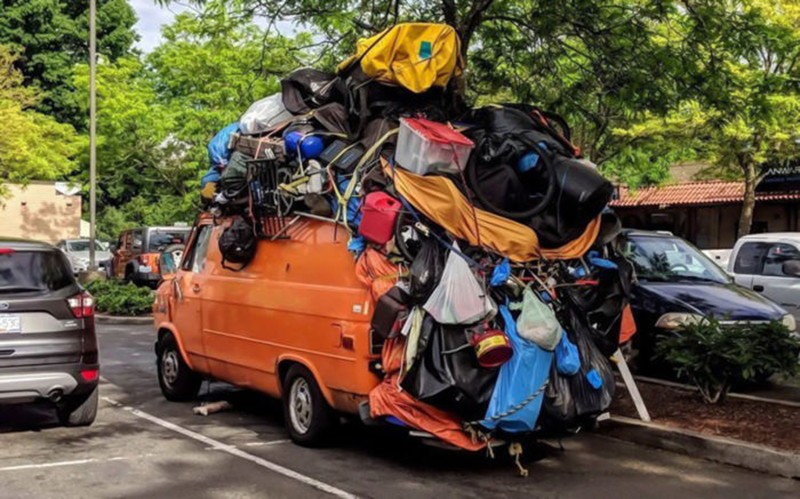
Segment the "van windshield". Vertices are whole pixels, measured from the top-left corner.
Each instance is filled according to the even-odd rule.
[[[0,294],[5,294],[17,292],[46,291],[58,290],[75,283],[71,268],[62,252],[50,251],[15,251],[11,250],[0,252]]]
[[[689,281],[707,281],[723,284],[731,281],[724,271],[697,249],[685,241],[677,237],[649,236],[629,236],[625,249],[625,256],[633,265],[639,278],[643,280],[672,282]]]

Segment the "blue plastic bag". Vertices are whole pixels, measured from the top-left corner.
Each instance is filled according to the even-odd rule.
[[[205,187],[208,183],[213,182],[219,182],[221,175],[218,169],[212,166],[204,175],[201,179],[201,189]]]
[[[231,152],[228,148],[230,138],[232,134],[238,132],[239,126],[238,121],[228,125],[222,129],[212,138],[207,147],[210,162],[211,166],[215,166],[223,169],[227,164],[230,158]]]
[[[559,373],[567,376],[571,376],[575,374],[579,371],[581,366],[580,355],[576,345],[571,342],[565,332],[563,332],[561,339],[555,350],[555,356],[556,368]]]
[[[543,349],[519,336],[516,330],[516,322],[506,305],[500,305],[499,310],[505,324],[505,332],[511,342],[514,353],[510,360],[501,367],[484,420],[479,424],[489,430],[499,429],[511,433],[529,432],[535,428],[541,408],[554,354]]]
[[[508,258],[504,258],[502,262],[496,267],[494,269],[491,277],[490,284],[492,287],[496,287],[504,285],[509,278],[511,271],[510,264]]]

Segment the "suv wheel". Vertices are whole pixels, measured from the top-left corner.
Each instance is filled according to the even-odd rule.
[[[202,378],[198,374],[191,370],[184,360],[172,334],[168,334],[161,340],[158,350],[157,362],[158,380],[162,393],[167,400],[174,401],[190,401],[196,398],[202,382]]]
[[[285,421],[291,440],[299,445],[309,447],[318,447],[327,443],[335,421],[333,412],[325,400],[313,375],[303,366],[295,364],[289,370],[284,380],[282,393]]]
[[[67,398],[57,406],[57,413],[59,421],[62,425],[73,427],[82,426],[89,426],[95,421],[97,413],[99,396],[99,388],[95,386],[89,394],[76,398]]]

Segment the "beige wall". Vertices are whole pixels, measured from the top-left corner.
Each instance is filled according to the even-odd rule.
[[[81,210],[81,195],[65,195],[58,193],[53,182],[32,182],[25,187],[5,183],[6,195],[0,199],[0,236],[27,238],[53,243],[61,239],[79,237]]]

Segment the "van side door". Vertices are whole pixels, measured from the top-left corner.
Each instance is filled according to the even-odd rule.
[[[190,362],[195,370],[204,373],[209,373],[208,362],[202,332],[202,294],[207,275],[206,270],[206,263],[211,233],[213,228],[211,224],[198,225],[190,240],[180,268],[171,282],[172,289],[170,306],[172,322],[180,335],[182,343]]]
[[[797,318],[800,318],[800,277],[788,275],[783,272],[783,263],[792,260],[800,260],[800,249],[793,244],[785,243],[770,243],[766,251],[762,270],[759,275],[753,276],[753,289],[781,306]]]
[[[753,241],[754,242],[744,242],[735,252],[733,264],[733,273],[736,284],[752,289],[754,276],[761,274],[765,256],[770,243]]]

